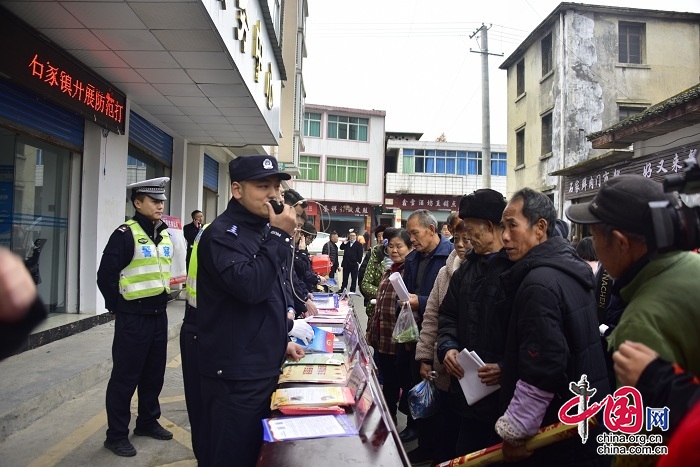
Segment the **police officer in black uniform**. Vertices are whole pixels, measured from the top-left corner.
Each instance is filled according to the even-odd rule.
[[[105,247],[97,276],[97,284],[105,300],[106,309],[115,314],[115,329],[112,351],[113,367],[106,394],[106,408],[108,424],[104,446],[120,456],[130,457],[136,455],[136,450],[128,439],[131,397],[138,386],[138,412],[134,434],[161,440],[172,440],[173,434],[161,426],[157,421],[161,414],[158,398],[164,382],[167,346],[167,324],[166,307],[169,295],[170,265],[172,261],[173,246],[165,225],[161,220],[165,197],[165,185],[170,178],[162,177],[128,185],[132,190],[131,199],[136,211],[134,217],[115,230]]]
[[[255,465],[262,442],[262,419],[270,416],[270,398],[276,387],[285,355],[296,360],[303,356],[302,348],[288,341],[289,324],[287,311],[291,301],[288,282],[292,265],[295,212],[291,206],[282,206],[280,215],[275,212],[271,203],[277,203],[280,198],[280,182],[291,177],[287,174],[279,172],[276,158],[265,155],[239,156],[229,163],[232,197],[226,210],[204,230],[197,246],[197,326],[199,369],[201,376],[203,458],[198,460],[201,466],[234,465],[244,467]]]

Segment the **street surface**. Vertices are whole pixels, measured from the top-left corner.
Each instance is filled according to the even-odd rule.
[[[118,457],[103,447],[106,428],[106,416],[104,405],[107,379],[86,390],[25,428],[10,435],[0,446],[0,467],[17,467],[21,466],[42,467],[58,466],[65,467],[88,466],[156,466],[160,467],[175,466],[181,467],[197,465],[191,448],[190,427],[185,404],[178,336],[168,342],[168,355],[164,386],[160,396],[162,416],[159,423],[174,434],[174,439],[166,441],[131,435],[130,439],[138,454],[130,458]],[[356,297],[357,314],[364,329],[367,321],[361,297]],[[132,400],[132,418],[130,428],[133,432],[136,415],[137,401],[136,394]],[[399,413],[399,430],[405,426],[405,416]],[[408,450],[415,446],[414,442],[404,446]]]

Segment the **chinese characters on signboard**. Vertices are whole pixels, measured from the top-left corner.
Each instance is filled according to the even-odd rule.
[[[63,50],[39,37],[37,33],[10,14],[3,13],[0,17],[0,41],[7,46],[3,48],[3,57],[0,61],[0,73],[14,84],[27,89],[74,112],[89,121],[116,133],[125,134],[126,95]]]
[[[424,209],[438,211],[458,211],[461,196],[451,196],[447,195],[443,196],[427,195],[407,195],[405,196],[395,196],[393,199],[393,207],[400,208],[406,210],[413,210]]]
[[[47,86],[59,88],[62,93],[104,115],[118,123],[122,123],[124,115],[124,105],[116,100],[113,93],[108,90],[101,89],[92,83],[85,83],[74,77],[67,71],[52,65],[50,61],[40,59],[39,54],[35,54],[28,65],[32,79],[37,79]]]
[[[336,215],[355,216],[362,217],[371,215],[372,211],[370,206],[365,204],[334,202],[329,202],[327,203],[319,204],[319,209],[323,215]]]
[[[259,19],[253,24],[252,31],[252,47],[251,52],[254,62],[254,69],[253,76],[256,83],[260,81],[260,76],[263,72],[263,56],[265,51],[262,39],[262,24]],[[248,21],[249,17],[247,9],[248,4],[248,0],[238,0],[237,4],[238,12],[236,16],[237,20],[234,30],[234,37],[240,44],[240,51],[245,54],[248,48],[247,45],[248,34],[250,27]],[[268,61],[265,73],[264,92],[266,99],[266,106],[270,110],[274,107],[272,73],[272,64]],[[225,1],[222,8],[226,9]]]
[[[633,159],[609,166],[600,170],[585,174],[565,177],[565,196],[567,200],[584,196],[593,196],[603,183],[614,177],[631,174],[639,175],[656,180],[661,183],[665,176],[682,171],[684,167],[684,161],[689,158],[695,158],[697,154],[697,148],[690,149],[667,151],[636,159]]]

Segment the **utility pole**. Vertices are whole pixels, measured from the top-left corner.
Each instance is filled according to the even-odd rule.
[[[488,39],[487,34],[488,28],[482,23],[481,27],[476,30],[470,37],[470,39],[480,32],[481,42],[480,50],[472,50],[470,47],[470,52],[474,53],[478,53],[482,55],[482,188],[491,188],[491,156],[490,133],[490,112],[489,89],[488,55],[492,55],[503,56],[503,54],[492,54],[488,52]]]

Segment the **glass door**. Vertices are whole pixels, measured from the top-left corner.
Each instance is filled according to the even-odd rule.
[[[31,137],[0,129],[0,243],[10,248],[23,258],[38,287],[39,294],[51,312],[65,312],[66,302],[66,264],[70,175],[69,171],[71,152],[67,149],[61,148]]]

